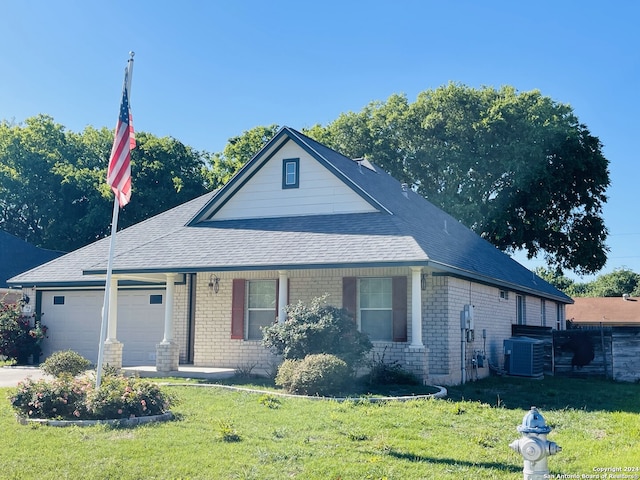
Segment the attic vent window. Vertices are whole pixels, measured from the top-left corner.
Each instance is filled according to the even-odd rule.
[[[508,300],[509,298],[509,296],[508,291],[504,290],[500,290],[499,294],[499,298],[502,300]]]
[[[295,158],[291,159],[283,159],[282,180],[282,188],[285,189],[299,188],[299,158]]]

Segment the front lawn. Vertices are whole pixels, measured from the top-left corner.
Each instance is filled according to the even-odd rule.
[[[597,468],[640,468],[640,385],[601,381],[549,378],[541,381],[494,378],[451,389],[450,400],[420,400],[376,404],[354,401],[342,402],[287,398],[201,386],[164,387],[181,400],[172,410],[179,417],[174,422],[119,429],[101,426],[60,428],[18,424],[6,398],[10,389],[0,389],[1,478],[6,479],[239,479],[505,479],[522,478],[522,458],[507,446],[519,436],[516,429],[530,405],[536,405],[553,429],[549,437],[564,449],[548,460],[553,475],[590,475]]]

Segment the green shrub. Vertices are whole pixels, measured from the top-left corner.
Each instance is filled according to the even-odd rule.
[[[334,355],[324,354],[307,355],[303,360],[285,360],[279,370],[276,380],[276,384],[280,385],[291,393],[311,395],[329,395],[339,393],[351,378],[350,370],[346,362]]]
[[[416,385],[420,383],[419,379],[413,374],[405,370],[400,363],[396,360],[389,362],[385,361],[386,346],[382,354],[374,354],[373,358],[367,363],[370,369],[366,378],[369,385]]]
[[[345,310],[324,304],[327,296],[313,299],[309,305],[300,302],[287,306],[287,318],[285,322],[272,325],[263,329],[263,345],[269,348],[275,353],[286,359],[303,359],[308,355],[324,353],[334,355],[345,361],[350,368],[356,366],[371,349],[372,345],[367,335],[358,331],[356,324]]]
[[[121,376],[105,376],[98,391],[94,383],[89,377],[73,377],[66,375],[51,381],[44,380],[35,381],[28,379],[20,383],[9,398],[12,406],[17,413],[27,418],[38,418],[74,420],[95,419],[113,419],[148,416],[165,413],[175,400],[170,396],[162,392],[157,384],[137,378],[129,378]]]
[[[291,391],[291,387],[294,381],[293,378],[296,373],[298,364],[300,363],[300,360],[286,359],[280,366],[277,371],[275,378],[275,384],[282,387],[287,391]]]
[[[84,406],[84,394],[91,386],[87,378],[81,381],[68,376],[62,378],[58,378],[50,382],[44,379],[36,381],[28,379],[19,384],[14,394],[9,399],[15,411],[26,418],[57,418],[64,419],[87,418],[87,412]]]
[[[77,353],[71,350],[66,350],[64,351],[59,351],[54,353],[43,362],[41,366],[42,371],[50,375],[57,377],[68,375],[74,377],[86,371],[91,366],[91,362]]]

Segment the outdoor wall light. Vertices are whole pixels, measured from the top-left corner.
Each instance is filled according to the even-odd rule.
[[[209,289],[213,291],[216,295],[219,291],[219,279],[215,274],[211,274],[210,277],[208,285]]]
[[[427,274],[421,274],[421,290],[425,291],[427,287]]]

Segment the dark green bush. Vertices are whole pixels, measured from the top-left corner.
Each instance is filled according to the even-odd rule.
[[[373,358],[368,362],[369,370],[366,380],[369,385],[416,385],[420,383],[419,379],[413,374],[404,369],[400,363],[396,360],[389,362],[385,360],[386,347],[382,354],[374,354]]]
[[[325,297],[314,298],[308,306],[301,302],[287,306],[287,318],[285,322],[272,325],[263,329],[263,345],[269,348],[275,353],[286,359],[303,359],[308,355],[325,353],[334,355],[345,361],[350,368],[355,367],[371,349],[372,345],[367,335],[360,332],[352,318],[342,309],[325,304]]]
[[[76,352],[69,350],[59,351],[54,353],[43,362],[41,366],[42,371],[50,375],[57,377],[68,375],[74,377],[86,371],[91,366],[91,362]]]
[[[291,393],[311,395],[331,395],[341,392],[351,378],[349,366],[345,362],[336,356],[327,354],[315,354],[306,356],[303,360],[285,360],[279,370],[276,380],[276,384],[281,386]]]

